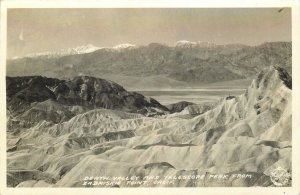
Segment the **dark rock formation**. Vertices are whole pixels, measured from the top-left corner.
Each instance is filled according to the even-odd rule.
[[[7,99],[8,109],[13,113],[21,113],[31,107],[33,103],[42,102],[50,99],[63,105],[71,106],[75,105],[87,107],[88,109],[101,108],[123,110],[131,112],[135,112],[140,109],[151,107],[157,108],[161,110],[168,111],[168,109],[152,98],[147,98],[140,94],[126,91],[123,87],[113,82],[97,78],[84,76],[80,77],[76,77],[70,80],[61,80],[36,76],[30,77],[7,77]]]
[[[194,105],[194,103],[185,101],[183,101],[176,103],[165,106],[170,110],[170,112],[174,113],[175,112],[180,112],[185,108],[190,105]]]

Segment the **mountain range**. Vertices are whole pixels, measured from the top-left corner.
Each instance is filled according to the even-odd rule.
[[[27,76],[40,75],[48,77],[63,79],[67,79],[83,75],[95,77],[110,77],[106,75],[125,76],[129,79],[135,77],[146,78],[151,78],[162,83],[167,80],[176,83],[180,82],[189,84],[201,84],[242,79],[251,79],[262,70],[276,64],[284,68],[292,75],[291,65],[292,47],[291,42],[267,42],[257,46],[248,46],[240,44],[219,45],[207,42],[201,42],[179,41],[173,46],[157,43],[153,43],[143,46],[138,46],[130,44],[124,44],[111,48],[96,47],[91,45],[80,49],[69,49],[68,52],[59,52],[31,55],[15,59],[8,59],[6,68],[8,76]],[[130,88],[130,85],[125,87]]]

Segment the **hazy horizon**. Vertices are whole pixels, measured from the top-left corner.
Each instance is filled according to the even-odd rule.
[[[176,42],[180,40],[212,42],[218,44],[243,44],[252,46],[261,44],[265,42],[287,41],[291,41],[291,9],[287,8],[280,11],[278,8],[187,8],[135,9],[131,8],[71,9],[9,9],[7,20],[7,56],[10,58],[16,56],[22,56],[27,54],[48,51],[53,51],[85,45],[91,44],[100,47],[112,47],[119,44],[126,43],[138,45],[147,45],[150,43],[156,42],[172,46]]]

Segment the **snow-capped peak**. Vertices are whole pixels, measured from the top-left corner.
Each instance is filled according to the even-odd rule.
[[[28,57],[33,58],[38,57],[55,58],[64,56],[80,54],[91,53],[97,50],[104,49],[102,50],[111,51],[122,51],[124,50],[138,48],[139,46],[133,44],[127,43],[123,43],[125,44],[121,44],[111,47],[98,47],[91,44],[76,47],[72,48],[63,49],[56,51],[48,51],[28,54],[22,57],[15,56],[11,59],[13,60],[25,57]],[[180,48],[185,48],[206,47],[212,47],[221,46],[210,42],[206,42],[198,41],[197,42],[185,40],[180,40],[175,43],[174,46]]]
[[[124,44],[120,44],[116,46],[110,48],[108,47],[98,47],[91,44],[80,46],[73,48],[62,49],[58,51],[48,51],[36,53],[28,54],[23,57],[31,57],[29,58],[39,57],[44,56],[42,57],[52,58],[70,55],[83,54],[87,53],[91,53],[97,50],[104,49],[119,51],[126,49],[136,48],[136,45],[126,43]],[[11,59],[17,59],[21,57],[19,57],[15,57]]]
[[[57,57],[71,55],[79,54],[90,53],[100,49],[102,48],[94,46],[91,44],[86,45],[80,46],[73,48],[62,49],[58,51],[50,51],[35,53],[25,55],[25,57],[37,57],[42,56],[53,57]]]
[[[192,47],[197,45],[197,43],[195,42],[184,40],[179,40],[181,41],[177,41],[175,44],[175,47]]]
[[[124,44],[120,44],[113,47],[113,49],[120,50],[130,48],[134,48],[137,46],[132,44],[126,43]]]
[[[91,44],[87,44],[89,45],[81,46],[74,48],[69,49],[70,52],[74,52],[75,54],[90,53],[95,51],[101,49],[101,47],[97,47]]]

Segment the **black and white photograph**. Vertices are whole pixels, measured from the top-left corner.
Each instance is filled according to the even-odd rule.
[[[298,74],[293,71],[292,7],[244,7],[146,8],[112,8],[7,8],[5,86],[6,115],[5,122],[6,187],[11,188],[154,188],[245,187],[293,187],[292,144],[292,111],[293,75]]]

